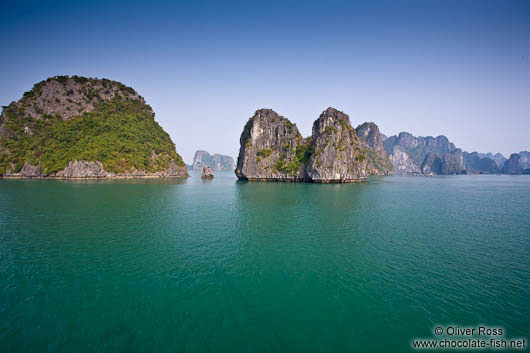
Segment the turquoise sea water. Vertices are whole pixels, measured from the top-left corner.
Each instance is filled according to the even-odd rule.
[[[232,173],[217,173],[213,180],[203,182],[196,173],[186,180],[142,180],[73,182],[49,180],[0,180],[0,352],[410,352],[412,338],[433,336],[433,327],[446,325],[473,326],[480,324],[505,328],[506,337],[530,337],[530,176],[375,177],[361,184],[325,185],[290,183],[252,183],[236,181]]]

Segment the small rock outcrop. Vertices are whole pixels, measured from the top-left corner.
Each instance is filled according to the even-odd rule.
[[[235,167],[234,160],[232,157],[226,155],[216,154],[210,155],[207,151],[199,150],[195,152],[193,163],[191,169],[195,171],[201,171],[204,166],[209,167],[214,171],[234,171]]]
[[[102,163],[99,161],[94,162],[84,161],[79,161],[75,160],[77,161],[70,162],[64,170],[57,173],[57,176],[62,176],[68,178],[100,178],[109,176],[113,176],[109,173],[105,172]]]
[[[322,113],[313,125],[312,136],[304,139],[295,125],[288,120],[269,109],[258,110],[245,126],[240,139],[241,146],[236,169],[236,174],[239,179],[252,180],[285,181],[302,181],[324,183],[339,183],[361,181],[370,175],[384,173],[384,166],[379,170],[374,167],[381,158],[382,149],[376,150],[381,138],[376,125],[362,127],[364,140],[358,137],[356,131],[352,128],[348,115],[330,107]],[[376,148],[370,147],[371,141]]]
[[[27,163],[25,163],[21,171],[20,170],[20,175],[26,177],[36,177],[40,176],[40,165],[34,166],[31,165]]]
[[[204,166],[201,171],[201,178],[206,179],[210,179],[214,178],[214,174],[213,173],[212,168]]]

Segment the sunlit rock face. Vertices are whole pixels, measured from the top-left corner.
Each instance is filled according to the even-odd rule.
[[[401,174],[412,173],[456,174],[465,173],[466,168],[463,160],[462,151],[458,149],[443,135],[436,137],[416,137],[411,134],[406,132],[402,132],[397,136],[391,136],[385,139],[383,143],[386,153],[388,154],[394,168],[395,173]]]
[[[236,170],[237,177],[241,179],[255,180],[300,181],[306,179],[305,170],[297,157],[297,152],[301,149],[305,142],[296,126],[287,119],[270,109],[259,109],[246,124],[240,138],[240,150]]]
[[[315,182],[350,182],[364,180],[369,174],[367,153],[362,143],[354,129],[351,126],[348,115],[335,109],[330,107],[320,115],[313,125],[312,136],[313,142],[313,151],[307,169],[307,174],[310,179]]]
[[[241,179],[252,180],[303,181],[323,183],[340,183],[362,181],[369,175],[386,173],[392,168],[386,156],[377,124],[369,123],[360,126],[364,139],[359,138],[356,131],[352,128],[348,115],[330,107],[323,112],[313,125],[312,136],[304,139],[293,123],[269,109],[258,110],[245,126],[240,141],[241,145],[235,174]]]

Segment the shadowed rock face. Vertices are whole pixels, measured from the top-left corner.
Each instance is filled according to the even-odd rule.
[[[486,154],[482,154],[475,152],[471,153],[463,152],[464,162],[467,168],[469,173],[481,173],[490,174],[499,173],[500,171],[494,159],[496,157],[490,153]]]
[[[495,155],[491,153],[480,153],[474,152],[468,155],[478,154],[476,155],[482,159],[487,158],[485,159],[490,159],[494,161],[497,167],[497,169],[501,170],[507,160],[501,153],[496,153]],[[475,162],[477,162],[476,160],[470,162],[470,169],[473,169],[471,165]],[[481,167],[483,168],[487,168],[485,164]],[[476,158],[473,155],[472,158]],[[465,162],[467,166],[467,161],[465,161]],[[482,163],[486,163],[487,162],[480,162]],[[463,157],[466,159],[466,156]],[[463,152],[466,153],[468,152]]]
[[[521,169],[522,168],[525,169],[529,169],[530,167],[530,152],[526,151],[521,151],[520,153],[519,151]]]
[[[521,174],[523,170],[522,169],[520,163],[520,155],[515,153],[510,155],[510,157],[505,163],[503,170],[504,173],[509,174]]]
[[[433,173],[436,174],[440,174],[442,170],[442,162],[440,157],[436,154],[432,152],[429,152],[426,156],[422,165],[421,170],[422,173],[427,174]]]
[[[496,154],[495,154],[493,159],[495,162],[498,168],[501,169],[504,165],[504,164],[507,160],[502,154],[498,153]]]
[[[441,174],[466,174],[466,166],[465,168],[462,152],[459,148],[449,153],[446,153],[442,158],[442,163]]]
[[[240,139],[241,144],[236,171],[237,178],[251,180],[304,181],[325,183],[362,181],[370,174],[380,173],[376,168],[371,169],[370,166],[375,165],[375,160],[381,159],[380,153],[384,153],[381,143],[378,151],[369,147],[368,143],[360,139],[355,130],[351,126],[348,115],[333,108],[327,108],[314,123],[311,137],[303,139],[296,126],[287,119],[280,116],[270,109],[259,109],[252,118],[246,124]],[[366,126],[370,129],[364,136],[370,136],[369,140],[379,143],[381,139],[377,125]]]
[[[372,122],[366,122],[356,127],[356,132],[359,138],[368,144],[368,146],[378,153],[384,155],[383,137],[379,130],[378,126]]]
[[[358,136],[367,146],[365,146],[368,152],[369,168],[372,174],[382,174],[386,175],[393,171],[393,167],[390,160],[385,152],[383,142],[387,137],[381,134],[377,125],[372,122],[367,122],[360,125],[355,129]]]

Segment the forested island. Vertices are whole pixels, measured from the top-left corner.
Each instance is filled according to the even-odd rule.
[[[0,119],[0,177],[100,178],[188,176],[186,167],[169,136],[154,119],[155,114],[152,109],[134,89],[116,81],[75,76],[55,76],[38,83],[19,100],[3,107]]]

